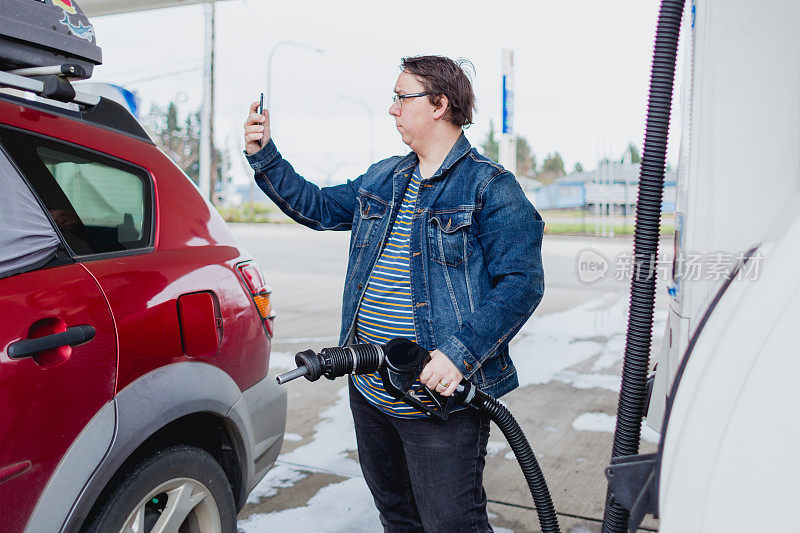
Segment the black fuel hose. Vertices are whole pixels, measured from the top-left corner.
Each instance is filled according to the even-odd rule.
[[[643,154],[640,171],[634,239],[633,277],[631,283],[629,317],[618,410],[611,457],[637,455],[639,448],[641,425],[644,413],[652,336],[658,246],[668,134],[677,51],[684,0],[662,0],[656,32],[652,64]],[[609,489],[607,493],[602,533],[624,533],[628,528],[628,511],[617,502]]]
[[[496,399],[476,388],[475,398],[469,404],[496,423],[506,438],[516,457],[527,483],[535,505],[541,528],[543,533],[559,532],[559,526],[550,493],[543,474],[531,447],[519,425],[509,410]]]

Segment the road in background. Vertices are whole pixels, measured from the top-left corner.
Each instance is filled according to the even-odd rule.
[[[609,461],[625,336],[632,240],[546,236],[543,249],[546,284],[545,297],[533,317],[512,342],[511,353],[520,377],[521,387],[502,398],[529,438],[549,484],[563,530],[578,533],[599,531],[606,489],[603,470]],[[289,408],[286,439],[277,465],[253,493],[240,516],[240,530],[247,532],[313,528],[318,532],[380,532],[382,528],[359,470],[344,380],[314,382],[296,380],[287,385]],[[337,345],[342,295],[350,232],[317,232],[292,224],[280,225],[232,225],[235,236],[261,265],[273,289],[273,304],[277,313],[271,374],[295,367],[291,356],[299,350]],[[520,470],[501,433],[494,425],[490,438],[484,483],[489,501],[490,519],[496,531],[538,531],[536,514]],[[655,332],[657,344],[665,323],[666,291],[660,278]],[[642,452],[655,450],[654,442],[643,442]],[[642,526],[654,531],[658,522],[649,519]],[[671,252],[672,241],[662,241],[662,252]],[[605,271],[597,280],[592,280],[605,262]],[[647,430],[644,438],[654,441],[656,436]],[[579,274],[579,261],[585,269]]]

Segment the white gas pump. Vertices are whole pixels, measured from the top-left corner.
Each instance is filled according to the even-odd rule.
[[[645,511],[659,515],[661,533],[781,531],[791,527],[785,513],[799,497],[800,464],[792,459],[800,434],[792,394],[800,366],[795,335],[800,318],[800,281],[795,264],[800,257],[800,36],[800,3],[793,0],[693,0],[684,11],[681,45],[685,59],[681,98],[683,110],[676,213],[675,262],[669,286],[670,298],[669,318],[646,419],[650,426],[662,433],[658,453],[617,459],[607,471],[614,496],[639,519]],[[619,474],[627,480],[619,484],[611,478]]]
[[[667,329],[647,422],[658,431],[662,420],[664,400],[679,362],[700,319],[729,271],[750,247],[773,240],[788,229],[799,205],[800,179],[798,168],[800,89],[800,4],[792,1],[752,2],[744,0],[697,0],[686,12],[682,44],[686,60],[681,97],[683,110],[676,213],[676,250]],[[756,255],[741,277],[764,275],[765,257]]]
[[[666,407],[671,403],[670,423],[664,435],[659,502],[662,531],[777,531],[787,526],[780,509],[789,509],[800,493],[796,487],[800,466],[790,458],[800,436],[791,393],[799,371],[794,324],[800,323],[800,278],[795,274],[800,248],[800,54],[800,3],[794,1],[696,0],[686,12],[682,132],[676,217],[676,261],[672,283],[668,323],[647,422],[661,432]],[[746,250],[758,248],[739,272],[704,323],[703,317],[724,282],[724,275],[740,263]],[[682,369],[681,362],[694,335],[696,341]],[[679,370],[680,382],[671,394]]]

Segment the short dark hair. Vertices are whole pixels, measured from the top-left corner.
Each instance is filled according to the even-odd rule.
[[[475,97],[471,82],[466,73],[464,67],[468,65],[474,73],[474,67],[470,61],[462,58],[457,62],[447,57],[432,55],[404,57],[400,68],[417,78],[423,86],[425,92],[431,93],[428,97],[431,105],[438,105],[442,95],[447,97],[449,104],[449,108],[444,118],[452,124],[462,127],[472,124],[472,114],[475,107]]]

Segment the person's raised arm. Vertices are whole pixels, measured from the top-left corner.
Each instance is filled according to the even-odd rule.
[[[290,163],[281,156],[271,138],[269,113],[265,108],[263,114],[258,113],[259,102],[252,102],[244,127],[245,154],[248,162],[255,172],[255,181],[283,212],[297,222],[316,230],[351,230],[353,216],[357,205],[357,195],[362,176],[343,184],[322,188],[306,180],[295,171]]]

